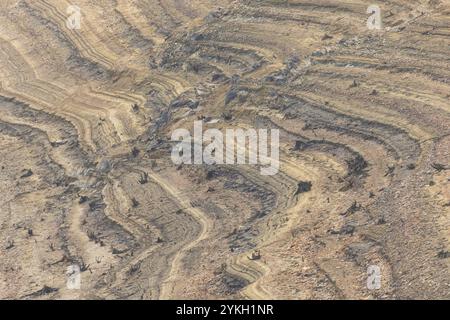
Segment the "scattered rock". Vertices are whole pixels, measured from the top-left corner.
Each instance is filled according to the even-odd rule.
[[[79,204],[81,204],[85,203],[88,199],[88,197],[86,196],[80,196],[79,200]]]
[[[433,163],[431,166],[436,170],[439,172],[444,170],[448,170],[448,167],[445,166],[441,164],[437,163]]]
[[[384,177],[392,175],[395,169],[395,166],[391,164],[389,164],[384,176],[386,176]]]
[[[186,107],[191,109],[195,109],[198,107],[199,103],[199,101],[191,99],[187,99],[185,100],[175,100],[171,102],[170,107],[173,108],[179,108]]]
[[[222,117],[225,121],[229,121],[232,120],[232,116],[231,113],[227,112],[223,112],[225,113],[222,113]]]
[[[131,199],[132,203],[132,207],[135,208],[139,206],[139,203],[134,197]]]
[[[349,160],[346,160],[347,167],[348,169],[348,175],[358,175],[362,173],[363,173],[364,169],[366,169],[368,165],[367,163],[362,156],[358,154],[358,155],[354,157]]]
[[[294,142],[296,143],[295,144],[293,148],[293,151],[301,151],[305,150],[308,146],[308,143],[307,142],[303,142],[303,141],[298,140]]]
[[[111,170],[111,166],[110,161],[106,159],[102,159],[98,165],[97,166],[98,171],[103,172],[101,173],[106,173],[110,171]]]
[[[25,296],[28,297],[35,297],[47,295],[53,293],[57,292],[60,290],[57,288],[53,288],[46,285],[43,288],[28,295]]]
[[[233,89],[232,89],[226,94],[225,101],[225,105],[227,105],[237,97],[237,92]]]
[[[131,152],[133,157],[135,158],[139,155],[140,151],[140,150],[135,147],[133,147]]]
[[[294,195],[297,195],[303,193],[308,192],[310,191],[312,187],[312,183],[308,181],[307,182],[303,181],[299,181],[297,189]]]
[[[99,203],[95,200],[94,200],[90,202],[89,203],[89,209],[92,213],[93,212],[96,210],[101,208],[101,204]]]
[[[127,272],[128,275],[130,276],[138,272],[139,272],[141,265],[140,261],[139,263],[138,263],[131,265],[131,266]]]
[[[442,250],[438,253],[437,257],[438,255],[438,258],[443,259],[445,259],[450,258],[450,251],[446,251]]]
[[[359,85],[356,80],[353,80],[352,84],[348,87],[350,88],[354,88],[359,86]]]
[[[148,181],[148,173],[144,172],[142,174],[141,172],[140,178],[138,180],[139,183],[142,184],[146,184]]]
[[[13,240],[9,240],[6,246],[5,247],[6,250],[8,250],[14,247],[14,242]]]
[[[342,234],[349,235],[353,235],[354,232],[356,228],[352,225],[345,225],[340,229],[339,233]]]
[[[377,225],[381,225],[386,223],[385,218],[383,217],[379,218],[378,218],[376,222]]]
[[[260,250],[256,250],[252,252],[250,257],[248,257],[248,259],[253,260],[259,260],[261,257]]]
[[[24,178],[29,177],[33,175],[33,173],[31,169],[28,169],[23,171],[24,172],[20,177],[20,178]]]
[[[205,39],[204,35],[202,34],[194,34],[191,36],[191,40],[194,41],[201,41]]]
[[[361,209],[361,205],[356,202],[358,201],[354,201],[353,204],[344,212],[340,214],[344,216],[350,215],[360,210]]]
[[[222,73],[214,73],[211,78],[211,81],[214,82],[219,82],[227,80],[227,77]]]

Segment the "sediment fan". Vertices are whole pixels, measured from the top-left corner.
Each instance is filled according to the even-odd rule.
[[[96,1],[10,0],[0,2],[0,299],[383,299],[400,298],[433,299],[449,298],[450,144],[450,1],[379,1],[381,24],[366,25],[376,1],[298,0],[281,1],[175,0]],[[202,121],[204,129],[279,130],[279,169],[275,175],[260,175],[260,164],[174,164],[171,158],[173,130],[184,128],[191,132],[195,121]]]

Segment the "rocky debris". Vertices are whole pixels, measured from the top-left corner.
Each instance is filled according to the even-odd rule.
[[[238,278],[227,273],[224,273],[221,279],[225,287],[224,294],[233,294],[238,292],[242,289],[246,287],[249,283],[243,279],[239,278]]]
[[[86,196],[80,196],[79,200],[79,204],[82,204],[86,202],[86,200],[87,202],[89,198]]]
[[[309,145],[309,143],[308,142],[304,142],[300,140],[296,140],[293,148],[293,151],[304,151]]]
[[[179,99],[175,100],[170,103],[170,107],[175,109],[180,108],[186,107],[191,109],[195,109],[198,107],[199,103],[199,101],[198,100],[190,99]]]
[[[300,181],[298,184],[297,189],[294,195],[297,195],[302,193],[309,192],[310,191],[312,187],[312,183],[309,181]]]
[[[102,173],[106,173],[110,171],[111,169],[111,164],[109,160],[107,159],[103,159],[98,163],[97,168],[97,170]]]
[[[346,216],[350,215],[360,210],[361,208],[361,204],[358,204],[357,201],[354,201],[353,203],[345,212],[341,213],[341,215]]]
[[[84,272],[90,270],[90,265],[85,263],[83,259],[81,257],[79,265],[81,273],[82,272]]]
[[[274,83],[277,85],[282,85],[287,83],[288,79],[292,76],[300,61],[299,57],[295,55],[294,55],[290,57],[284,62],[284,68],[277,72],[271,74],[265,77],[265,81],[270,83]]]
[[[241,79],[240,75],[236,74],[234,74],[231,76],[230,83],[232,87],[232,88],[236,88],[239,84],[241,80]]]
[[[144,172],[142,173],[141,174],[138,180],[139,184],[144,184],[148,183],[148,173]]]
[[[391,164],[392,165],[389,165],[384,175],[385,177],[388,176],[392,176],[393,173],[395,169],[395,166]]]
[[[327,231],[329,234],[338,235],[353,235],[356,229],[355,226],[354,226],[350,224],[346,224],[342,226],[338,231],[334,229],[331,229]]]
[[[223,73],[214,73],[211,77],[211,81],[214,82],[223,82],[227,80],[228,80],[228,76],[227,78]]]
[[[382,218],[378,218],[376,222],[377,225],[382,225],[386,223],[386,221],[384,217],[380,217]]]
[[[128,249],[123,249],[121,250],[114,247],[111,249],[111,253],[114,255],[116,255],[124,253],[128,251]]]
[[[416,166],[414,163],[411,163],[407,164],[406,168],[409,170],[413,170],[417,167]]]
[[[356,229],[355,226],[347,224],[343,226],[342,227],[339,232],[339,234],[346,235],[353,235]]]
[[[279,74],[270,75],[265,78],[265,81],[268,82],[272,82],[278,85],[281,85],[286,83],[287,79],[287,74],[285,73],[277,73]]]
[[[208,15],[204,18],[206,22],[213,22],[221,19],[229,14],[229,10],[225,9],[221,7],[218,7],[218,8],[208,13]]]
[[[198,116],[197,119],[197,120],[201,121],[205,123],[211,123],[211,121],[213,121],[212,117],[208,116],[200,115],[202,116]]]
[[[25,178],[29,177],[33,175],[33,173],[31,169],[26,169],[28,170],[24,170],[22,176],[21,174],[20,178]]]
[[[134,158],[135,158],[139,155],[140,151],[138,148],[134,147],[133,146],[131,153]]]
[[[250,258],[249,256],[248,259],[253,260],[259,260],[261,257],[260,250],[254,250],[251,254]]]
[[[355,88],[359,86],[358,82],[355,80],[353,80],[352,84],[348,87],[351,88]]]
[[[50,145],[55,148],[56,147],[58,147],[64,145],[68,143],[68,141],[55,141],[53,142],[54,141],[50,142]]]
[[[366,169],[368,165],[367,163],[362,156],[358,154],[358,155],[349,160],[346,160],[346,162],[348,170],[348,175],[359,175],[363,173],[364,169]]]
[[[222,117],[225,121],[229,121],[233,119],[231,118],[233,118],[231,113],[227,112],[223,112],[225,113],[222,113]]]
[[[92,213],[93,212],[102,208],[103,206],[103,205],[100,201],[96,200],[91,200],[93,201],[89,202],[89,209]]]
[[[217,175],[216,170],[212,169],[210,169],[206,171],[206,177],[205,175],[206,180],[210,180],[214,178]]]
[[[131,276],[139,272],[141,267],[141,262],[138,262],[138,263],[131,265],[127,272],[128,275]]]
[[[197,34],[193,34],[190,39],[193,41],[200,41],[205,40],[205,36],[204,35],[200,33],[195,33]]]
[[[87,235],[90,241],[92,241],[96,244],[99,244],[100,246],[104,246],[104,242],[101,240],[100,236],[93,231],[91,230],[87,230]]]
[[[26,297],[28,297],[33,298],[42,296],[47,295],[58,292],[60,290],[57,288],[53,288],[46,285],[43,285],[45,286],[41,289],[34,292],[30,294],[25,296]]]
[[[345,257],[349,260],[360,266],[364,266],[367,263],[366,258],[368,253],[370,252],[374,245],[373,242],[363,240],[361,241],[353,242],[347,245],[344,250]]]
[[[444,170],[448,170],[449,168],[446,166],[439,163],[432,163],[432,165],[431,166],[436,170],[439,172]]]
[[[7,243],[7,245],[5,247],[6,250],[8,250],[14,247],[14,242],[13,240],[9,240]]]
[[[236,90],[234,89],[232,89],[228,91],[225,97],[225,105],[227,105],[236,98],[238,94]]]
[[[139,202],[136,200],[137,199],[133,197],[131,200],[132,202],[132,207],[135,208],[139,206]]]
[[[93,231],[89,230],[87,231],[87,235],[89,239],[89,240],[93,241],[97,241],[98,239],[96,235]]]

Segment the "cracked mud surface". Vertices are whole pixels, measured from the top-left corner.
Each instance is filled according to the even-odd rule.
[[[446,0],[381,2],[384,30],[368,31],[366,9],[373,1],[247,0],[77,1],[82,13],[82,29],[73,31],[66,27],[68,1],[44,0],[10,0],[0,2],[0,241],[0,299],[450,299],[450,2]],[[280,172],[273,176],[262,176],[258,167],[247,165],[174,165],[171,160],[171,133],[178,128],[191,128],[197,119],[204,119],[204,128],[275,128],[280,130]],[[83,266],[81,290],[68,290],[66,270],[72,264]],[[380,290],[367,290],[367,267],[378,264],[383,275]],[[300,189],[300,182],[311,182],[310,190]],[[258,249],[261,259],[248,259]]]

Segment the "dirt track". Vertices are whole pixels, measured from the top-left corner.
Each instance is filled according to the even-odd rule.
[[[66,25],[68,0],[9,0],[0,2],[0,272],[0,299],[212,299],[337,299],[450,298],[450,0],[380,2],[384,29],[370,32],[366,25],[366,9],[373,1],[252,0],[76,1],[82,12],[81,30],[70,30]],[[258,166],[174,165],[170,159],[172,131],[178,128],[190,128],[201,118],[204,128],[271,128],[280,130],[280,172],[274,176],[261,176]],[[83,267],[81,290],[68,290],[66,268],[75,264]],[[378,291],[366,288],[367,266],[378,265],[382,272],[382,286]],[[297,192],[301,181],[311,182],[311,191]],[[258,249],[261,259],[248,259]]]

